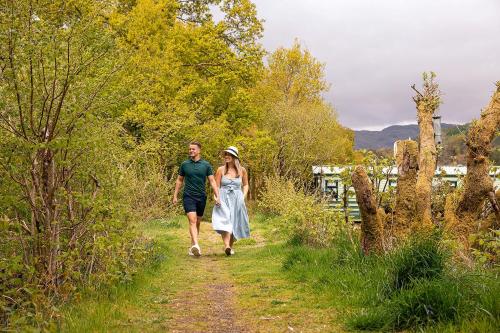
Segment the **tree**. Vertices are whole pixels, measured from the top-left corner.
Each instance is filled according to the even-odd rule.
[[[211,149],[205,150],[204,155],[207,159],[215,161],[223,147],[233,142],[236,133],[240,133],[254,122],[255,114],[249,104],[248,90],[256,81],[261,71],[263,50],[257,41],[262,31],[262,24],[256,17],[255,5],[245,0],[223,1],[184,1],[164,0],[160,1],[140,0],[126,11],[112,17],[113,28],[120,32],[122,48],[131,55],[122,79],[129,91],[129,104],[123,114],[124,127],[136,138],[137,149],[161,166],[164,172],[171,173],[175,171],[179,162],[185,157],[186,143],[195,139]],[[216,23],[212,20],[209,5],[219,5],[225,15],[223,20]]]
[[[496,225],[500,225],[500,211],[498,203],[495,196],[493,181],[489,175],[490,166],[491,164],[489,158],[492,148],[492,142],[500,128],[500,82],[498,82],[494,93],[489,104],[483,111],[480,118],[472,123],[467,134],[467,173],[464,180],[464,185],[456,209],[456,213],[459,218],[465,221],[472,219],[477,219],[483,203],[488,197],[496,215]]]
[[[397,141],[397,151],[396,162],[398,170],[398,176],[396,192],[395,217],[395,222],[393,226],[395,234],[399,236],[408,234],[412,228],[412,225],[415,220],[416,213],[415,190],[417,180],[418,166],[418,143],[412,140],[404,140],[400,141]]]
[[[118,193],[117,174],[118,155],[120,128],[111,120],[119,98],[109,89],[121,65],[116,50],[113,33],[108,25],[108,15],[115,8],[106,2],[71,1],[26,1],[5,1],[0,8],[0,134],[2,141],[0,152],[0,177],[8,180],[0,186],[8,186],[10,200],[0,202],[0,207],[17,227],[17,238],[22,249],[24,265],[33,268],[39,284],[56,293],[65,282],[74,279],[85,281],[99,268],[99,257],[102,253],[95,248],[105,234],[109,237],[117,227],[125,235],[128,228],[124,220],[116,219],[114,201]],[[122,245],[114,244],[107,248],[111,250]]]
[[[269,65],[255,90],[254,101],[256,108],[260,109],[260,118],[259,125],[268,131],[277,145],[277,151],[274,157],[274,165],[276,173],[282,176],[299,179],[304,184],[310,181],[311,175],[311,167],[315,164],[328,164],[345,162],[352,157],[353,133],[339,124],[336,118],[335,111],[325,102],[321,95],[329,88],[324,79],[324,66],[311,56],[308,50],[303,50],[297,40],[291,49],[278,48],[269,58]]]
[[[378,208],[376,198],[373,192],[373,188],[369,178],[363,166],[357,166],[352,174],[352,183],[356,193],[356,198],[360,211],[362,220],[361,225],[361,240],[363,252],[366,254],[375,253],[380,253],[384,250],[383,241],[383,214],[382,210]]]
[[[416,104],[419,129],[419,156],[417,181],[415,187],[416,211],[416,217],[420,222],[418,226],[426,228],[432,226],[431,201],[432,182],[437,164],[437,151],[434,139],[433,116],[441,102],[438,84],[434,80],[436,76],[433,72],[423,74],[423,93],[419,92],[414,85],[412,87],[416,94],[413,98]]]

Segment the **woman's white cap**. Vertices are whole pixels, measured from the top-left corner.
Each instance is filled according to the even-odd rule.
[[[231,146],[229,147],[225,150],[223,151],[226,152],[237,158],[239,158],[238,153],[238,149],[236,148],[237,147]]]

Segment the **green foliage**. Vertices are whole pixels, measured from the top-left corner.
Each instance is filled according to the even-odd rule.
[[[490,328],[500,318],[497,301],[492,299],[490,293],[495,292],[500,287],[491,273],[480,273],[459,269],[452,270],[447,267],[450,257],[442,247],[439,235],[417,235],[387,258],[388,272],[387,280],[380,281],[382,293],[379,301],[362,313],[354,316],[349,320],[349,325],[356,329],[394,329],[398,330],[419,327],[427,327],[440,323],[455,323],[477,316],[490,320]]]
[[[496,271],[476,271],[461,267],[451,267],[450,262],[451,258],[443,248],[438,235],[414,237],[388,255],[366,257],[362,255],[359,243],[351,241],[350,234],[341,231],[334,239],[331,248],[317,249],[301,246],[294,247],[283,261],[283,268],[289,278],[306,285],[313,291],[328,298],[328,305],[343,310],[341,314],[348,328],[355,330],[386,331],[402,330],[439,331],[439,327],[448,332],[463,331],[491,332],[497,330],[500,324],[500,309],[497,295],[500,289]]]
[[[469,241],[471,245],[472,250],[472,254],[476,261],[482,265],[489,266],[493,266],[498,265],[500,258],[500,230],[488,229],[486,230],[480,230],[474,233],[469,236]]]
[[[391,268],[388,274],[388,279],[385,290],[389,296],[404,289],[412,288],[412,283],[421,279],[432,279],[441,275],[444,269],[445,261],[447,258],[445,251],[440,247],[440,239],[438,235],[416,235],[408,241],[409,245],[403,246],[394,252],[391,257]]]
[[[186,144],[195,139],[208,149],[204,149],[204,157],[211,161],[217,161],[222,148],[232,142],[236,133],[250,124],[255,117],[249,104],[248,89],[256,80],[262,67],[262,50],[255,40],[261,35],[262,25],[256,18],[255,7],[250,1],[224,1],[220,7],[225,16],[218,24],[210,20],[208,3],[220,1],[210,1],[199,4],[169,0],[155,2],[147,0],[141,0],[127,12],[117,13],[111,17],[113,25],[121,34],[120,43],[124,51],[131,55],[127,63],[127,69],[122,78],[129,92],[127,109],[123,112],[123,120],[128,130],[136,139],[138,149],[157,159],[167,173],[172,173],[185,156]]]
[[[262,78],[255,87],[253,102],[259,113],[259,126],[267,130],[277,147],[273,157],[274,161],[273,165],[278,175],[287,177],[300,179],[304,184],[311,180],[311,166],[325,164],[344,163],[352,158],[352,150],[354,138],[353,132],[341,126],[338,122],[334,109],[321,98],[322,94],[326,92],[329,87],[324,78],[324,66],[296,41],[290,49],[279,48],[268,58],[269,66],[265,70]]]
[[[277,220],[279,232],[288,236],[292,243],[306,244],[311,246],[324,247],[330,245],[333,238],[342,228],[343,220],[341,214],[333,210],[327,208],[326,202],[307,194],[301,189],[296,189],[292,182],[283,178],[275,176],[267,179],[259,201],[259,207],[268,213],[273,214],[279,217]]]

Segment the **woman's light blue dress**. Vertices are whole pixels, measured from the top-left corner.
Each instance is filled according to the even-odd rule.
[[[242,187],[242,181],[241,177],[235,178],[229,178],[222,175],[221,182],[221,186],[219,190],[221,206],[214,206],[212,214],[212,228],[219,233],[226,232],[231,232],[236,240],[250,237],[249,219],[247,209],[245,205]]]

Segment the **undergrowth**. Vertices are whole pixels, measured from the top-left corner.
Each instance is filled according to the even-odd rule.
[[[497,270],[472,270],[454,264],[448,250],[443,246],[439,234],[423,236],[419,234],[389,254],[382,256],[362,256],[358,241],[352,241],[347,233],[341,232],[337,237],[331,247],[326,249],[316,249],[305,246],[295,246],[283,262],[283,268],[290,279],[308,284],[312,290],[325,295],[330,305],[341,310],[347,328],[352,330],[385,331],[414,330],[433,332],[471,332],[492,332],[500,330],[500,303],[497,297],[500,293],[500,287]]]

